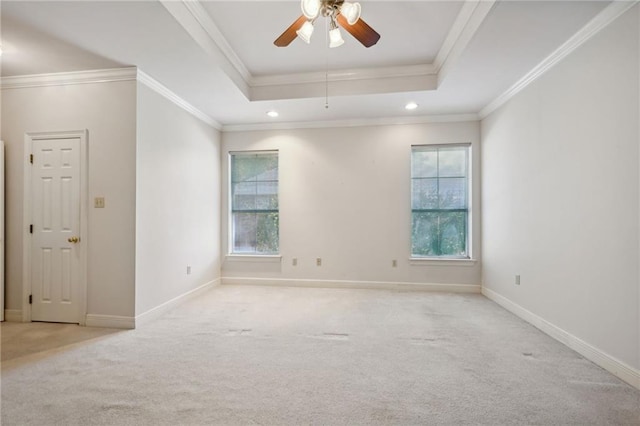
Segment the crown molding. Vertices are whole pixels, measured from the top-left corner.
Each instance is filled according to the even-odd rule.
[[[158,0],[176,21],[208,55],[212,57],[219,66],[245,96],[249,98],[250,88],[248,82],[250,76],[249,72],[241,61],[233,51],[200,3],[196,0]]]
[[[137,81],[143,84],[155,92],[164,97],[195,117],[214,128],[218,130],[223,129],[220,123],[208,115],[204,113],[177,95],[165,86],[144,72],[138,69],[137,72]]]
[[[438,75],[438,83],[442,81],[447,73],[453,66],[460,57],[496,3],[496,0],[466,0],[454,22],[433,63],[434,70]]]
[[[125,81],[132,81],[136,80],[136,67],[128,67],[126,68],[80,71],[28,75],[5,77],[0,78],[0,86],[1,90],[10,89],[72,85],[80,84],[103,83]]]
[[[199,1],[190,1],[182,0],[185,6],[219,48],[226,58],[233,66],[243,78],[246,82],[250,82],[252,77],[250,72],[228,42],[227,40]]]
[[[465,28],[474,11],[478,5],[478,1],[467,0],[464,3],[442,45],[435,58],[433,64],[436,71],[439,71],[451,53]]]
[[[15,89],[71,85],[128,81],[138,81],[202,121],[218,130],[222,128],[221,124],[186,101],[147,74],[135,67],[113,69],[81,71],[4,77],[0,78],[0,89]]]
[[[580,30],[507,90],[480,110],[478,114],[481,120],[485,118],[519,93],[563,59],[573,52],[583,44],[610,24],[627,11],[637,4],[639,0],[633,0],[629,1],[621,0],[615,0],[591,20]]]
[[[405,117],[389,117],[358,119],[338,120],[295,122],[243,124],[235,125],[222,125],[222,132],[239,132],[250,131],[307,129],[328,128],[363,127],[376,126],[421,124],[434,123],[471,122],[479,121],[478,114],[453,114],[451,115],[432,115]]]

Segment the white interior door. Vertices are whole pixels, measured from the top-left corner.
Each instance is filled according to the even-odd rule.
[[[31,321],[81,323],[80,287],[82,276],[82,242],[80,233],[81,191],[81,141],[79,137],[68,138],[32,139],[31,215],[32,219],[31,240],[31,291],[32,296]]]

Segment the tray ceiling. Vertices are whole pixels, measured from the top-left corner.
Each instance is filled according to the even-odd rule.
[[[265,113],[273,108],[281,112],[277,122],[296,123],[401,119],[408,116],[403,105],[412,100],[420,105],[411,117],[475,114],[501,95],[609,6],[609,1],[362,1],[362,18],[383,36],[378,44],[366,49],[344,31],[345,45],[335,49],[327,49],[321,17],[310,45],[296,40],[287,48],[274,47],[273,40],[301,14],[298,1],[204,1],[28,2],[3,0],[0,4],[3,54],[1,58],[3,82],[13,76],[135,66],[200,111],[225,127],[275,123]],[[325,109],[327,87],[330,107]]]

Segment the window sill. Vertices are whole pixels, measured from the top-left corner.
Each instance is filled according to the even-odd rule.
[[[233,254],[229,254],[225,256],[227,261],[238,262],[243,262],[266,263],[280,263],[282,259],[282,255],[253,255]]]
[[[478,263],[476,259],[435,258],[417,257],[413,257],[409,259],[410,265],[425,266],[462,266],[469,267],[474,266]]]

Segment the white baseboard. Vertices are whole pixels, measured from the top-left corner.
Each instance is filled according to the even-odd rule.
[[[118,316],[112,315],[105,315],[87,314],[86,317],[85,326],[90,327],[114,328],[121,329],[135,329],[135,318],[133,317]]]
[[[5,321],[10,322],[21,322],[23,321],[22,316],[22,310],[10,309],[6,309],[4,312],[4,317]]]
[[[635,369],[587,343],[575,336],[551,323],[519,305],[490,289],[483,287],[482,294],[506,309],[567,346],[624,381],[637,388],[640,389],[640,371]]]
[[[135,326],[137,327],[156,319],[171,309],[187,301],[208,291],[214,287],[220,284],[221,280],[222,279],[218,278],[187,292],[151,309],[135,317]]]
[[[481,293],[481,285],[453,284],[434,284],[424,283],[390,282],[356,281],[338,280],[326,280],[292,279],[254,278],[226,277],[222,277],[222,285],[245,285],[268,286],[300,287],[321,288],[367,289],[405,291],[443,292],[458,293]]]

